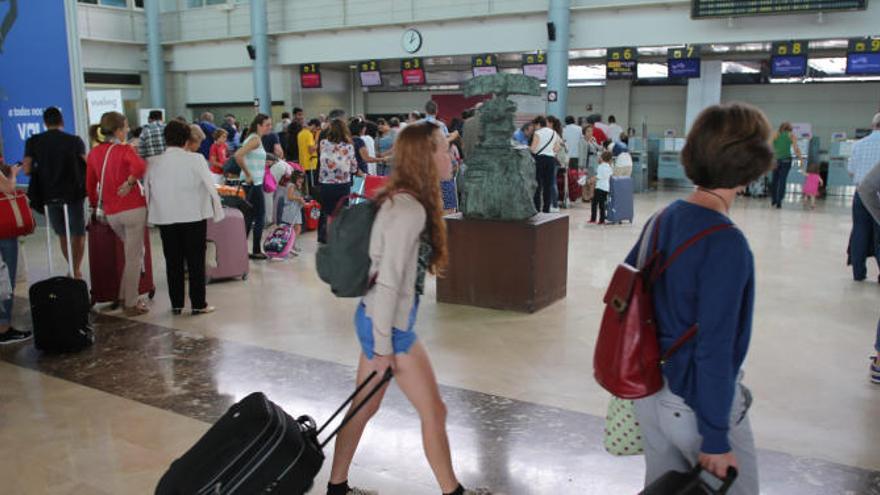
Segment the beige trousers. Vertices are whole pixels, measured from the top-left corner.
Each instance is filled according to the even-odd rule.
[[[107,216],[108,223],[119,238],[124,242],[125,261],[122,278],[120,282],[120,289],[119,298],[124,301],[124,308],[134,307],[137,303],[140,294],[138,288],[143,264],[144,248],[144,231],[148,214],[146,208],[138,208]]]

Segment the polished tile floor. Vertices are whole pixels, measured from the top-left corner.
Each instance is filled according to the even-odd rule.
[[[0,470],[2,493],[150,493],[165,466],[198,438],[229,404],[254,390],[262,390],[292,413],[326,417],[349,389],[358,349],[350,324],[355,301],[334,299],[315,274],[312,256],[255,265],[248,280],[211,284],[208,298],[220,311],[203,317],[171,317],[157,239],[155,254],[158,294],[151,314],[131,321],[114,314],[98,316],[99,341],[93,349],[70,357],[41,357],[28,345],[5,347],[0,357]],[[608,396],[591,379],[591,355],[601,313],[601,295],[613,269],[629,249],[648,214],[684,192],[639,194],[635,226],[585,226],[586,209],[578,204],[572,214],[568,298],[532,316],[435,303],[430,283],[416,330],[429,349],[450,410],[450,434],[459,475],[470,485],[486,484],[505,494],[596,494],[637,492],[643,472],[641,458],[613,458],[601,450],[602,419]],[[756,396],[752,419],[761,458],[763,494],[880,494],[880,388],[867,382],[867,363],[880,310],[880,284],[852,282],[844,257],[849,226],[848,199],[832,198],[814,212],[789,202],[782,211],[771,210],[764,201],[743,199],[734,206],[733,216],[749,237],[757,261],[758,281],[754,336],[744,379]],[[420,451],[417,418],[400,393],[394,393],[368,433],[352,474],[353,481],[393,494],[435,494],[430,472],[423,458],[404,453]],[[26,242],[29,279],[45,277],[44,239],[35,235]],[[29,319],[23,299],[17,306],[17,323],[28,328]],[[314,235],[303,238],[305,253],[314,252]],[[871,261],[870,272],[876,281],[877,266]]]

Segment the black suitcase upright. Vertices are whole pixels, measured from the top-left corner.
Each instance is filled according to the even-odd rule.
[[[90,346],[94,341],[93,331],[89,317],[91,305],[88,287],[85,281],[72,278],[73,272],[72,256],[68,256],[69,276],[52,277],[51,229],[49,220],[48,205],[45,209],[47,223],[47,250],[49,261],[49,278],[32,285],[29,290],[29,296],[33,327],[34,346],[39,350],[50,352],[74,352]],[[70,237],[68,206],[64,203],[63,208],[64,212],[68,253],[72,253]]]
[[[320,429],[316,428],[314,420],[307,415],[294,419],[260,392],[252,393],[234,405],[181,457],[174,461],[158,483],[155,495],[244,495],[274,493],[285,495],[301,495],[309,491],[324,462],[323,448],[338,432],[393,376],[389,369],[366,397],[322,444],[317,437],[371,381],[378,374],[374,372],[354,392]]]

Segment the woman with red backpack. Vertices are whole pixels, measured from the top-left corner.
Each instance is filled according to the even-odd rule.
[[[681,155],[687,177],[698,187],[688,198],[674,202],[656,214],[643,234],[652,245],[651,253],[659,253],[658,267],[664,269],[652,283],[651,292],[660,351],[667,358],[662,365],[663,387],[659,392],[635,401],[635,411],[642,430],[647,471],[645,484],[650,484],[668,471],[689,471],[697,464],[720,479],[727,477],[730,466],[739,471],[729,493],[734,495],[759,494],[757,461],[748,412],[752,400],[749,390],[741,384],[743,362],[749,349],[754,305],[754,261],[747,239],[728,216],[739,191],[770,169],[774,153],[769,143],[771,127],[761,110],[745,104],[735,103],[709,107],[695,121]],[[628,255],[627,264],[637,267],[641,240]]]

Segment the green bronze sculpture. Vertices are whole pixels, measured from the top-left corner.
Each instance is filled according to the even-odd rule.
[[[469,81],[465,88],[465,96],[492,94],[493,98],[483,104],[478,113],[483,130],[481,139],[471,156],[466,157],[466,169],[462,183],[462,198],[460,208],[465,218],[500,220],[526,220],[535,215],[534,196],[537,187],[534,161],[528,149],[515,148],[510,141],[515,130],[514,117],[517,107],[515,103],[508,99],[509,94],[540,95],[540,87],[537,79],[517,74],[500,73],[495,75],[477,77]]]

